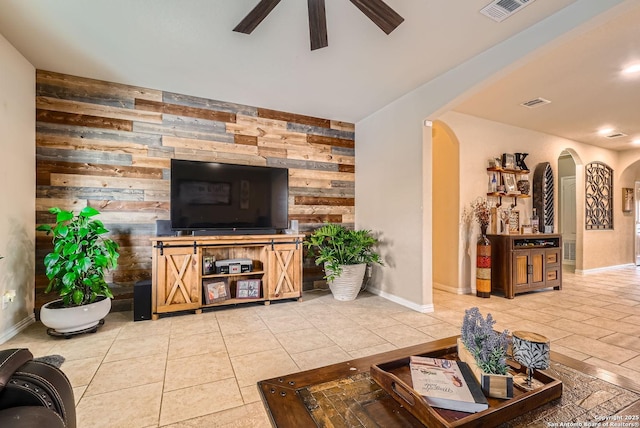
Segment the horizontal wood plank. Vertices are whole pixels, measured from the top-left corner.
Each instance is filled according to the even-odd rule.
[[[336,206],[355,207],[355,198],[322,197],[298,196],[294,196],[294,201],[295,205],[325,205]]]
[[[142,111],[147,110],[152,112],[156,112],[178,116],[182,116],[194,118],[198,118],[215,121],[235,123],[236,118],[234,113],[181,105],[172,104],[140,99],[135,99],[135,108]]]
[[[162,114],[152,111],[145,111],[99,104],[39,96],[36,99],[36,105],[37,109],[73,114],[77,114],[89,116],[123,120],[131,122],[136,121],[152,123],[162,123]],[[148,103],[154,101],[144,101]]]
[[[310,125],[320,127],[330,128],[332,124],[330,120],[297,114],[284,112],[273,110],[258,108],[258,117],[262,118],[273,119],[286,122],[291,122]]]

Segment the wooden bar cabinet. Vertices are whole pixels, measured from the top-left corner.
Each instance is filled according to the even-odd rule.
[[[527,235],[487,235],[491,243],[491,283],[492,293],[499,293],[510,299],[514,298],[516,294],[552,287],[556,290],[560,290],[562,286],[562,238],[560,234],[529,234]]]

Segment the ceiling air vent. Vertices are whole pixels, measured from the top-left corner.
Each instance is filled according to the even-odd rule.
[[[521,103],[521,105],[528,108],[532,108],[539,107],[539,106],[551,103],[552,102],[548,100],[543,98],[538,97]]]
[[[497,22],[501,22],[534,1],[536,0],[495,0],[480,10],[481,13]]]
[[[615,132],[608,135],[605,135],[605,138],[613,139],[616,138],[623,137],[627,136],[627,134],[620,132]]]

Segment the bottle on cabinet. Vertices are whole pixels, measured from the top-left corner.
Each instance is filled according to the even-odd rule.
[[[533,212],[530,223],[531,223],[532,233],[538,233],[539,231],[539,217],[538,217],[536,208],[533,208]]]

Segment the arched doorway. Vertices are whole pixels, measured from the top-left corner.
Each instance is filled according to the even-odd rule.
[[[574,271],[576,267],[577,249],[577,218],[576,171],[576,164],[571,154],[566,149],[560,153],[558,160],[558,232],[562,234],[563,246],[563,268]]]
[[[432,127],[432,154],[433,158],[432,181],[432,242],[433,246],[432,257],[433,270],[432,275],[434,288],[459,294],[471,292],[462,285],[461,277],[464,263],[460,263],[459,257],[460,193],[460,173],[459,156],[460,144],[453,131],[443,121],[434,121]]]

